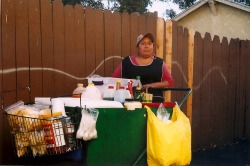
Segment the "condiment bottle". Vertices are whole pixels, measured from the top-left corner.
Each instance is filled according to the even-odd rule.
[[[119,90],[121,85],[121,80],[117,80],[116,83],[116,90]]]
[[[84,89],[83,84],[79,83],[78,82],[77,87],[73,92],[72,97],[76,98],[80,98],[82,93],[85,91],[85,87]]]
[[[137,87],[138,87],[142,88],[142,84],[140,78],[140,76],[136,76],[137,83]]]

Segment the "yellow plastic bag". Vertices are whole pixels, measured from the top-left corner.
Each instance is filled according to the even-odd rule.
[[[148,106],[144,106],[147,110],[148,115],[147,124],[147,161],[149,166],[157,166],[180,165],[186,165],[190,164],[191,160],[191,128],[189,119],[186,116],[180,109],[177,105],[173,109],[172,120],[171,118],[172,123],[167,124],[158,119]]]

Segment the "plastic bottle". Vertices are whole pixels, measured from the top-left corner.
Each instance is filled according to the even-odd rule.
[[[141,102],[142,98],[141,93],[141,88],[140,87],[136,87],[136,89],[134,95],[134,99],[140,100]]]
[[[86,90],[83,94],[82,92],[82,97],[81,95],[82,98],[91,99],[99,100],[102,99],[100,90],[96,87],[95,86],[93,83],[89,83],[87,87],[86,86]]]
[[[119,90],[121,85],[121,80],[117,80],[116,83],[116,90]]]
[[[80,98],[82,93],[86,90],[83,86],[83,84],[79,83],[78,82],[77,87],[74,91],[73,90],[72,97],[76,98]]]
[[[137,83],[137,87],[138,87],[142,88],[142,84],[140,78],[140,76],[136,76]]]
[[[108,100],[113,101],[114,99],[114,95],[115,91],[114,86],[108,86],[108,88],[104,91],[103,98],[104,100]]]
[[[116,90],[114,94],[114,101],[117,101],[123,103],[125,102],[125,99],[131,99],[131,96],[128,90],[124,89],[125,88],[121,86],[120,89]]]

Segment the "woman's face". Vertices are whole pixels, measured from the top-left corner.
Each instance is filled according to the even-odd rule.
[[[144,38],[140,41],[140,42],[138,46],[138,52],[139,56],[147,58],[147,57],[151,57],[153,54],[153,44],[150,38],[146,37]]]

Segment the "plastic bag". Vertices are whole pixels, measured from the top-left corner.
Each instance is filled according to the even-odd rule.
[[[169,120],[170,116],[170,114],[167,110],[162,103],[161,103],[158,108],[157,111],[157,118],[159,118],[162,122],[166,123],[170,123],[173,121]]]
[[[179,108],[177,105],[173,108],[172,123],[167,124],[158,119],[148,106],[144,106],[147,110],[148,115],[147,124],[147,161],[149,166],[166,166],[174,164],[175,165],[185,165],[190,164],[191,158],[191,128],[189,119],[185,115]]]
[[[89,109],[89,113],[87,110],[83,110],[82,112],[82,116],[80,124],[76,134],[76,138],[79,139],[84,139],[82,140],[86,141],[97,138],[96,123],[98,117],[99,111],[96,109]]]

